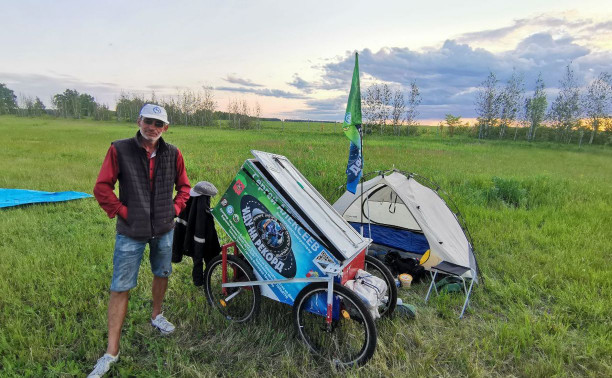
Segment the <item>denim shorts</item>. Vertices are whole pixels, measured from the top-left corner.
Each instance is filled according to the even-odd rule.
[[[140,265],[146,245],[149,244],[150,250],[149,257],[152,273],[158,277],[169,277],[172,271],[171,259],[172,257],[173,229],[166,234],[146,240],[136,240],[121,234],[117,233],[113,259],[113,273],[110,291],[120,292],[129,290],[137,286],[137,279]]]

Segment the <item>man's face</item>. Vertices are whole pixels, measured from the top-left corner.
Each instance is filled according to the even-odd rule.
[[[168,124],[164,124],[164,125],[160,127],[155,123],[159,124],[161,121],[154,119],[141,117],[138,121],[138,124],[140,129],[140,133],[144,139],[150,142],[156,142],[161,136],[168,128]]]

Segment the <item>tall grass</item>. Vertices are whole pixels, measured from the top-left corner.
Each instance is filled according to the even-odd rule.
[[[120,362],[110,373],[121,376],[317,376],[321,375],[378,376],[489,376],[493,375],[540,376],[565,375],[612,376],[612,241],[612,150],[602,145],[579,149],[574,146],[499,142],[423,135],[416,139],[372,136],[365,140],[365,171],[397,168],[431,177],[449,192],[462,210],[474,238],[479,263],[486,285],[477,286],[465,320],[456,319],[463,298],[452,295],[434,296],[427,305],[423,301],[426,284],[399,292],[404,301],[418,306],[416,320],[395,319],[378,322],[379,343],[374,358],[364,367],[342,373],[312,357],[292,335],[291,308],[265,299],[259,319],[247,325],[229,324],[207,305],[202,291],[192,286],[190,259],[174,266],[164,312],[178,326],[175,334],[167,339],[159,336],[149,327],[151,278],[148,260],[144,258],[138,285],[132,292],[122,340]],[[107,304],[112,265],[114,226],[92,198],[62,203],[25,206],[0,210],[0,338],[0,376],[84,376],[105,349]],[[183,151],[191,184],[207,179],[223,192],[252,148],[286,155],[330,202],[341,194],[349,145],[338,124],[317,125],[269,123],[260,131],[240,131],[215,128],[172,127],[164,137]],[[111,141],[131,136],[137,131],[134,124],[65,120],[0,117],[0,132],[4,141],[0,154],[0,187],[53,191],[72,190],[91,192],[102,160]],[[222,242],[230,241],[221,231]]]

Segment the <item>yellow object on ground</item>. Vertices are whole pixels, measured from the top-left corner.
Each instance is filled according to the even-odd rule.
[[[402,285],[402,287],[410,287],[413,278],[410,274],[402,273],[398,277]]]

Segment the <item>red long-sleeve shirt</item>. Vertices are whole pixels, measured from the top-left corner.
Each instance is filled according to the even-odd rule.
[[[114,146],[111,145],[104,160],[94,188],[94,195],[100,205],[110,218],[114,218],[117,214],[127,220],[128,211],[127,207],[122,204],[114,192],[116,182],[118,178],[119,168],[117,158],[117,152]],[[184,209],[189,198],[190,184],[187,176],[183,156],[177,148],[177,175],[175,185],[177,193],[173,200],[176,216]],[[147,152],[147,156],[149,160],[149,177],[152,186],[155,162],[155,156],[151,157],[151,154]]]

